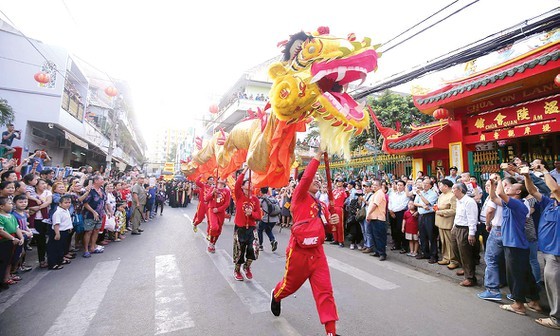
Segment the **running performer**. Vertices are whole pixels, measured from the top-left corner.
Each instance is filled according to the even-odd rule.
[[[199,189],[199,200],[196,213],[193,219],[193,230],[197,233],[197,226],[203,221],[207,214],[208,210],[208,205],[205,199],[210,188],[214,186],[214,179],[212,176],[207,179],[207,183],[203,183],[201,180],[203,176],[199,176],[195,182]]]
[[[259,199],[255,195],[251,195],[250,180],[244,180],[244,175],[248,168],[245,168],[241,174],[237,178],[234,190],[236,210],[234,222],[235,222],[233,246],[233,261],[235,265],[234,274],[235,280],[242,281],[244,280],[243,276],[240,271],[242,264],[245,275],[247,279],[252,279],[251,264],[258,256],[258,239],[256,229],[255,231],[257,221],[261,220],[262,216],[262,212]]]
[[[293,193],[291,209],[294,223],[286,252],[286,263],[284,277],[271,292],[271,311],[275,316],[279,316],[281,312],[281,300],[296,292],[307,279],[310,283],[321,323],[324,324],[327,336],[336,336],[336,321],[339,319],[334,298],[329,269],[323,247],[325,236],[324,226],[328,224],[327,217],[331,225],[337,225],[341,218],[336,214],[330,215],[327,206],[314,197],[321,186],[321,181],[315,176],[323,153],[320,149],[307,167]]]
[[[225,180],[221,179],[218,182],[217,187],[211,187],[205,198],[208,206],[208,224],[209,228],[208,233],[209,239],[208,252],[215,253],[215,245],[221,233],[225,218],[225,212],[230,202],[231,194],[226,185]]]

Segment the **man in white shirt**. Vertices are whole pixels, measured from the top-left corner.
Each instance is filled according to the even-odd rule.
[[[459,255],[463,270],[457,271],[457,275],[464,275],[465,279],[459,285],[466,287],[471,287],[477,285],[477,280],[475,276],[475,264],[473,256],[473,251],[475,243],[475,237],[478,220],[478,207],[475,200],[467,195],[467,186],[463,183],[457,183],[452,187],[452,191],[457,200],[456,214],[452,231],[452,246],[456,255]]]
[[[501,228],[503,220],[503,209],[501,201],[496,204],[494,201],[500,201],[496,194],[496,184],[489,180],[485,183],[489,186],[489,195],[483,207],[485,211],[485,220],[486,230],[490,232],[485,249],[485,260],[486,266],[484,278],[485,291],[478,294],[478,297],[485,300],[499,301],[503,298],[500,292],[500,284],[505,282],[505,274],[505,270],[500,268],[501,261],[504,257],[504,251],[502,239]]]
[[[405,243],[404,235],[402,232],[402,224],[404,213],[407,209],[410,200],[405,191],[405,182],[400,180],[396,182],[396,191],[390,193],[388,206],[389,214],[389,219],[391,230],[391,235],[393,242],[393,246],[389,249],[394,250],[400,250],[406,252],[404,248],[406,244]]]

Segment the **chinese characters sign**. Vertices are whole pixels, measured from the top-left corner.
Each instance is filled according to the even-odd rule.
[[[468,118],[466,123],[468,136],[465,137],[467,143],[502,140],[509,138],[548,133],[560,130],[560,106],[559,102],[560,98],[555,97],[553,98],[516,106],[481,115],[474,115]]]

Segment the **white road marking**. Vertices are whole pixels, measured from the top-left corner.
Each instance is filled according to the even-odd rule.
[[[31,289],[38,283],[39,283],[41,279],[49,273],[43,271],[35,276],[33,279],[21,287],[18,287],[16,291],[10,297],[9,295],[7,300],[0,305],[0,315],[10,307],[16,302],[17,302]]]
[[[191,318],[187,309],[188,305],[181,279],[181,274],[174,255],[163,255],[156,256],[155,265],[155,321],[156,335],[194,327],[195,323]]]
[[[78,336],[87,334],[89,326],[97,311],[104,297],[118,267],[120,260],[116,260],[98,263],[87,278],[83,282],[80,287],[66,306],[64,310],[44,336],[58,336],[65,335]]]
[[[233,277],[234,266],[232,262],[232,257],[222,249],[218,249],[215,254],[209,254],[211,259],[219,271],[242,302],[248,307],[251,314],[265,312],[270,310],[270,291],[265,290],[259,283],[254,280],[236,281]]]
[[[331,257],[328,257],[328,263],[330,267],[336,269],[349,275],[368,284],[381,290],[390,290],[395,289],[400,287],[393,283],[373,275],[355,267],[351,266]]]
[[[431,283],[441,281],[437,278],[419,271],[417,271],[408,267],[402,266],[389,261],[385,261],[387,262],[382,262],[376,263],[376,266],[382,267],[390,270],[404,275],[427,283]],[[355,256],[357,252],[345,249],[341,249],[338,251],[345,253],[349,255]],[[365,255],[371,259],[373,259],[369,255]]]

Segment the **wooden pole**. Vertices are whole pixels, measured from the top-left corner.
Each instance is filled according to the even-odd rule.
[[[332,211],[334,207],[334,201],[332,183],[330,168],[328,153],[326,151],[324,154],[324,160],[325,168],[327,183],[327,188],[329,203],[329,212],[330,210],[332,214],[333,212]]]

